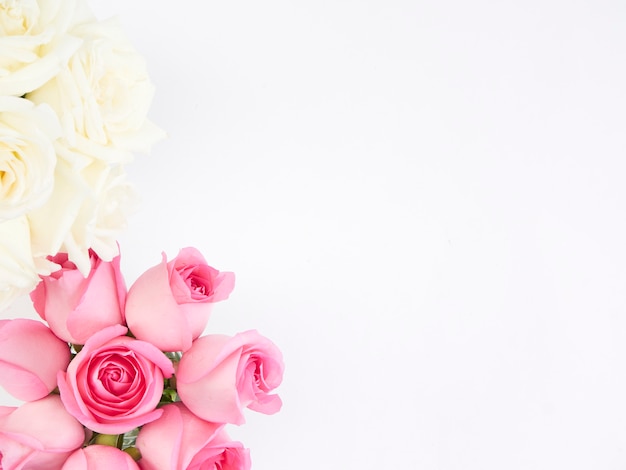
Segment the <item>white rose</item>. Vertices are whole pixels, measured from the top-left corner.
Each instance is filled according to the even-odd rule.
[[[126,174],[121,167],[115,167],[109,172],[99,188],[97,195],[97,203],[91,206],[84,205],[80,214],[64,242],[62,251],[67,252],[71,260],[80,268],[88,269],[90,265],[88,248],[93,249],[102,260],[109,261],[119,253],[117,241],[121,232],[126,228],[128,216],[135,211],[138,204],[138,197],[133,187],[126,181]]]
[[[6,308],[14,299],[31,291],[40,280],[37,272],[37,268],[31,252],[28,220],[23,216],[18,218],[0,223],[0,309]]]
[[[33,101],[49,103],[59,115],[65,134],[65,143],[68,148],[111,163],[127,162],[131,160],[133,150],[147,153],[152,145],[163,137],[164,133],[146,118],[154,93],[154,87],[149,79],[145,62],[129,42],[116,20],[80,24],[71,29],[71,34],[83,40],[81,46],[55,78],[27,97]]]
[[[54,172],[56,157],[54,142],[60,135],[60,126],[54,112],[46,105],[37,106],[23,98],[5,96],[0,98],[0,221],[17,217],[43,204],[50,195],[54,184]]]
[[[127,215],[135,206],[136,195],[130,186],[125,182],[126,174],[121,166],[111,166],[99,160],[81,159],[81,154],[74,154],[66,149],[59,148],[60,156],[55,172],[56,185],[53,192],[46,204],[28,214],[31,227],[32,244],[34,256],[40,257],[59,252],[67,252],[70,259],[84,275],[90,270],[89,251],[91,247],[103,260],[111,260],[117,253],[117,237],[126,226]],[[73,165],[67,161],[74,161]]]
[[[80,40],[65,33],[77,21],[84,21],[90,14],[83,0],[0,0],[0,95],[22,96],[47,82],[57,74],[62,66],[80,45]]]

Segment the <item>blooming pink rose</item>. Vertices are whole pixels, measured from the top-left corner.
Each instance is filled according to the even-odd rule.
[[[1,407],[0,412],[0,469],[7,470],[59,470],[69,455],[84,444],[85,432],[83,426],[66,411],[58,395],[50,395],[40,400],[26,403],[18,408]]]
[[[142,456],[139,465],[142,470],[194,470],[211,469],[234,470],[249,470],[251,466],[249,452],[241,443],[231,441],[224,429],[224,425],[204,421],[193,414],[180,402],[163,407],[164,413],[160,418],[142,427],[137,438],[136,445]]]
[[[183,248],[176,258],[167,263],[165,253],[160,264],[149,269],[139,277],[129,290],[125,313],[128,327],[136,338],[150,342],[164,351],[184,351],[191,347],[191,343],[203,333],[209,318],[213,303],[227,299],[234,287],[234,274],[230,272],[221,272],[209,266],[199,251],[194,248]]]
[[[25,319],[15,319],[13,320],[0,320],[0,385],[16,398],[26,401],[33,401],[44,397],[57,387],[57,373],[67,367],[70,361],[71,354],[68,344],[56,337],[50,329],[40,321]]]
[[[62,267],[48,276],[42,276],[42,280],[30,294],[36,311],[46,321],[57,336],[68,342],[83,345],[90,336],[108,326],[124,324],[123,312],[126,293],[126,286],[120,270],[120,256],[115,257],[111,262],[104,262],[90,249],[91,270],[86,278],[68,258],[68,254],[62,253],[48,259]]]
[[[124,336],[127,331],[125,327],[117,325],[107,328],[91,337],[72,361],[65,372],[59,372],[58,385],[63,402],[69,412],[88,428],[99,433],[114,434],[121,434],[156,419],[163,413],[156,409],[161,397],[165,378],[171,377],[174,371],[171,361],[159,350],[151,344]]]
[[[205,420],[220,423],[243,424],[245,420],[242,411],[246,407],[265,414],[273,414],[280,410],[282,402],[278,395],[269,393],[279,386],[282,380],[284,366],[281,352],[270,340],[262,336],[254,329],[230,337],[223,335],[209,335],[198,338],[190,349],[183,354],[176,375],[178,393],[183,403],[194,413]]]
[[[139,467],[129,454],[115,447],[104,445],[90,445],[84,448],[76,450],[67,460],[61,470],[139,470]]]

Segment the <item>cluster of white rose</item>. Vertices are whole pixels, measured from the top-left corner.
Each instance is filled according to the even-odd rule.
[[[0,310],[18,296],[30,292],[39,280],[39,275],[46,275],[57,268],[46,257],[64,251],[85,276],[90,270],[89,249],[93,249],[101,259],[110,260],[118,253],[116,239],[124,226],[135,196],[126,178],[125,165],[131,161],[134,152],[147,153],[152,144],[163,137],[163,131],[146,119],[154,90],[148,76],[145,61],[131,45],[119,24],[115,20],[98,21],[85,0],[0,0]]]

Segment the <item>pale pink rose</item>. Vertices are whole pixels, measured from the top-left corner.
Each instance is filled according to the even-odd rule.
[[[62,253],[48,259],[62,267],[48,276],[42,276],[42,280],[32,292],[31,296],[35,309],[60,339],[76,344],[83,344],[90,336],[108,326],[124,324],[123,311],[126,293],[126,287],[120,268],[120,256],[115,257],[111,262],[104,262],[90,249],[91,269],[87,277],[83,276],[74,263],[68,260],[68,254]]]
[[[99,433],[114,434],[121,434],[156,419],[163,413],[156,409],[161,397],[165,378],[171,377],[174,371],[171,361],[159,350],[151,344],[125,336],[127,328],[117,325],[108,327],[90,338],[72,361],[65,372],[59,372],[58,382],[61,398],[69,413],[90,429]]]
[[[194,248],[183,248],[176,258],[167,263],[165,253],[160,264],[149,269],[139,277],[129,290],[126,305],[126,320],[129,328],[135,337],[152,343],[164,351],[184,351],[191,347],[191,343],[203,333],[209,318],[213,303],[227,299],[234,287],[234,274],[230,272],[221,272],[209,266],[199,251]]]
[[[0,411],[0,469],[5,470],[60,470],[63,464],[71,453],[83,445],[85,438],[85,432],[83,426],[65,410],[60,398],[56,395],[50,395],[40,400],[26,403],[18,408],[3,407]]]
[[[115,447],[104,445],[90,445],[84,448],[76,450],[67,460],[61,470],[140,470],[137,464],[128,453],[122,451]]]
[[[142,470],[196,470],[211,469],[234,470],[249,470],[251,466],[249,452],[241,443],[232,441],[225,432],[224,425],[205,421],[199,418],[191,412],[180,402],[163,407],[164,414],[157,420],[145,425],[139,432],[136,444],[142,455],[139,465]]]
[[[198,338],[189,350],[183,354],[176,375],[178,393],[183,403],[194,413],[205,420],[220,423],[244,424],[245,420],[242,410],[248,408],[266,414],[273,414],[280,410],[282,402],[278,395],[270,393],[282,383],[284,366],[281,352],[274,343],[253,329],[230,337],[223,335],[209,335]]]
[[[24,401],[33,401],[44,397],[57,387],[57,375],[59,371],[65,370],[70,361],[71,354],[68,344],[56,337],[50,329],[40,321],[25,319],[16,319],[12,320],[0,320],[0,385],[13,396]]]

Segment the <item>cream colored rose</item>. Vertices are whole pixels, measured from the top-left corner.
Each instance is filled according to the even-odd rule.
[[[118,166],[108,174],[101,191],[101,203],[96,207],[93,229],[93,235],[91,248],[103,259],[110,260],[118,254],[118,248],[117,241],[122,230],[126,229],[128,217],[139,208],[139,197],[135,189],[127,180],[127,174]],[[66,243],[69,253],[74,251],[70,244]]]
[[[31,251],[28,220],[23,216],[18,218],[0,223],[0,310],[5,308],[18,296],[29,293],[39,281],[37,270]]]
[[[154,93],[154,88],[149,78],[144,60],[131,45],[116,20],[109,20],[100,22],[90,22],[78,25],[71,29],[71,34],[82,40],[82,45],[55,78],[27,97],[33,101],[49,103],[59,115],[65,135],[64,143],[70,149],[98,159],[113,163],[131,161],[133,151],[148,152],[152,144],[163,137],[163,132],[146,118]]]
[[[0,0],[0,96],[21,96],[39,87],[54,77],[80,45],[79,39],[66,34],[67,29],[78,21],[82,22],[91,15],[83,0]]]
[[[127,181],[127,175],[121,166],[110,167],[107,171],[96,168],[103,163],[95,160],[90,177],[99,177],[89,183],[93,189],[91,196],[84,201],[70,230],[64,241],[61,251],[68,253],[69,257],[83,273],[88,271],[90,265],[89,248],[93,249],[102,260],[109,261],[119,254],[117,241],[121,232],[126,228],[128,216],[138,207],[138,197],[133,187]]]
[[[56,162],[54,142],[60,135],[60,126],[54,112],[46,105],[35,105],[26,99],[14,97],[0,97],[0,221],[17,217],[43,204],[50,195],[54,184],[54,170]]]
[[[81,159],[81,154],[74,154],[66,149],[59,148],[60,156],[55,172],[55,189],[46,204],[28,214],[31,227],[33,255],[39,257],[60,252],[67,252],[70,259],[85,276],[90,270],[89,251],[91,247],[103,260],[110,261],[118,252],[116,241],[121,231],[125,229],[128,213],[135,208],[137,198],[132,188],[126,181],[126,175],[122,166],[111,166],[99,160]],[[73,165],[67,161],[74,161]]]

